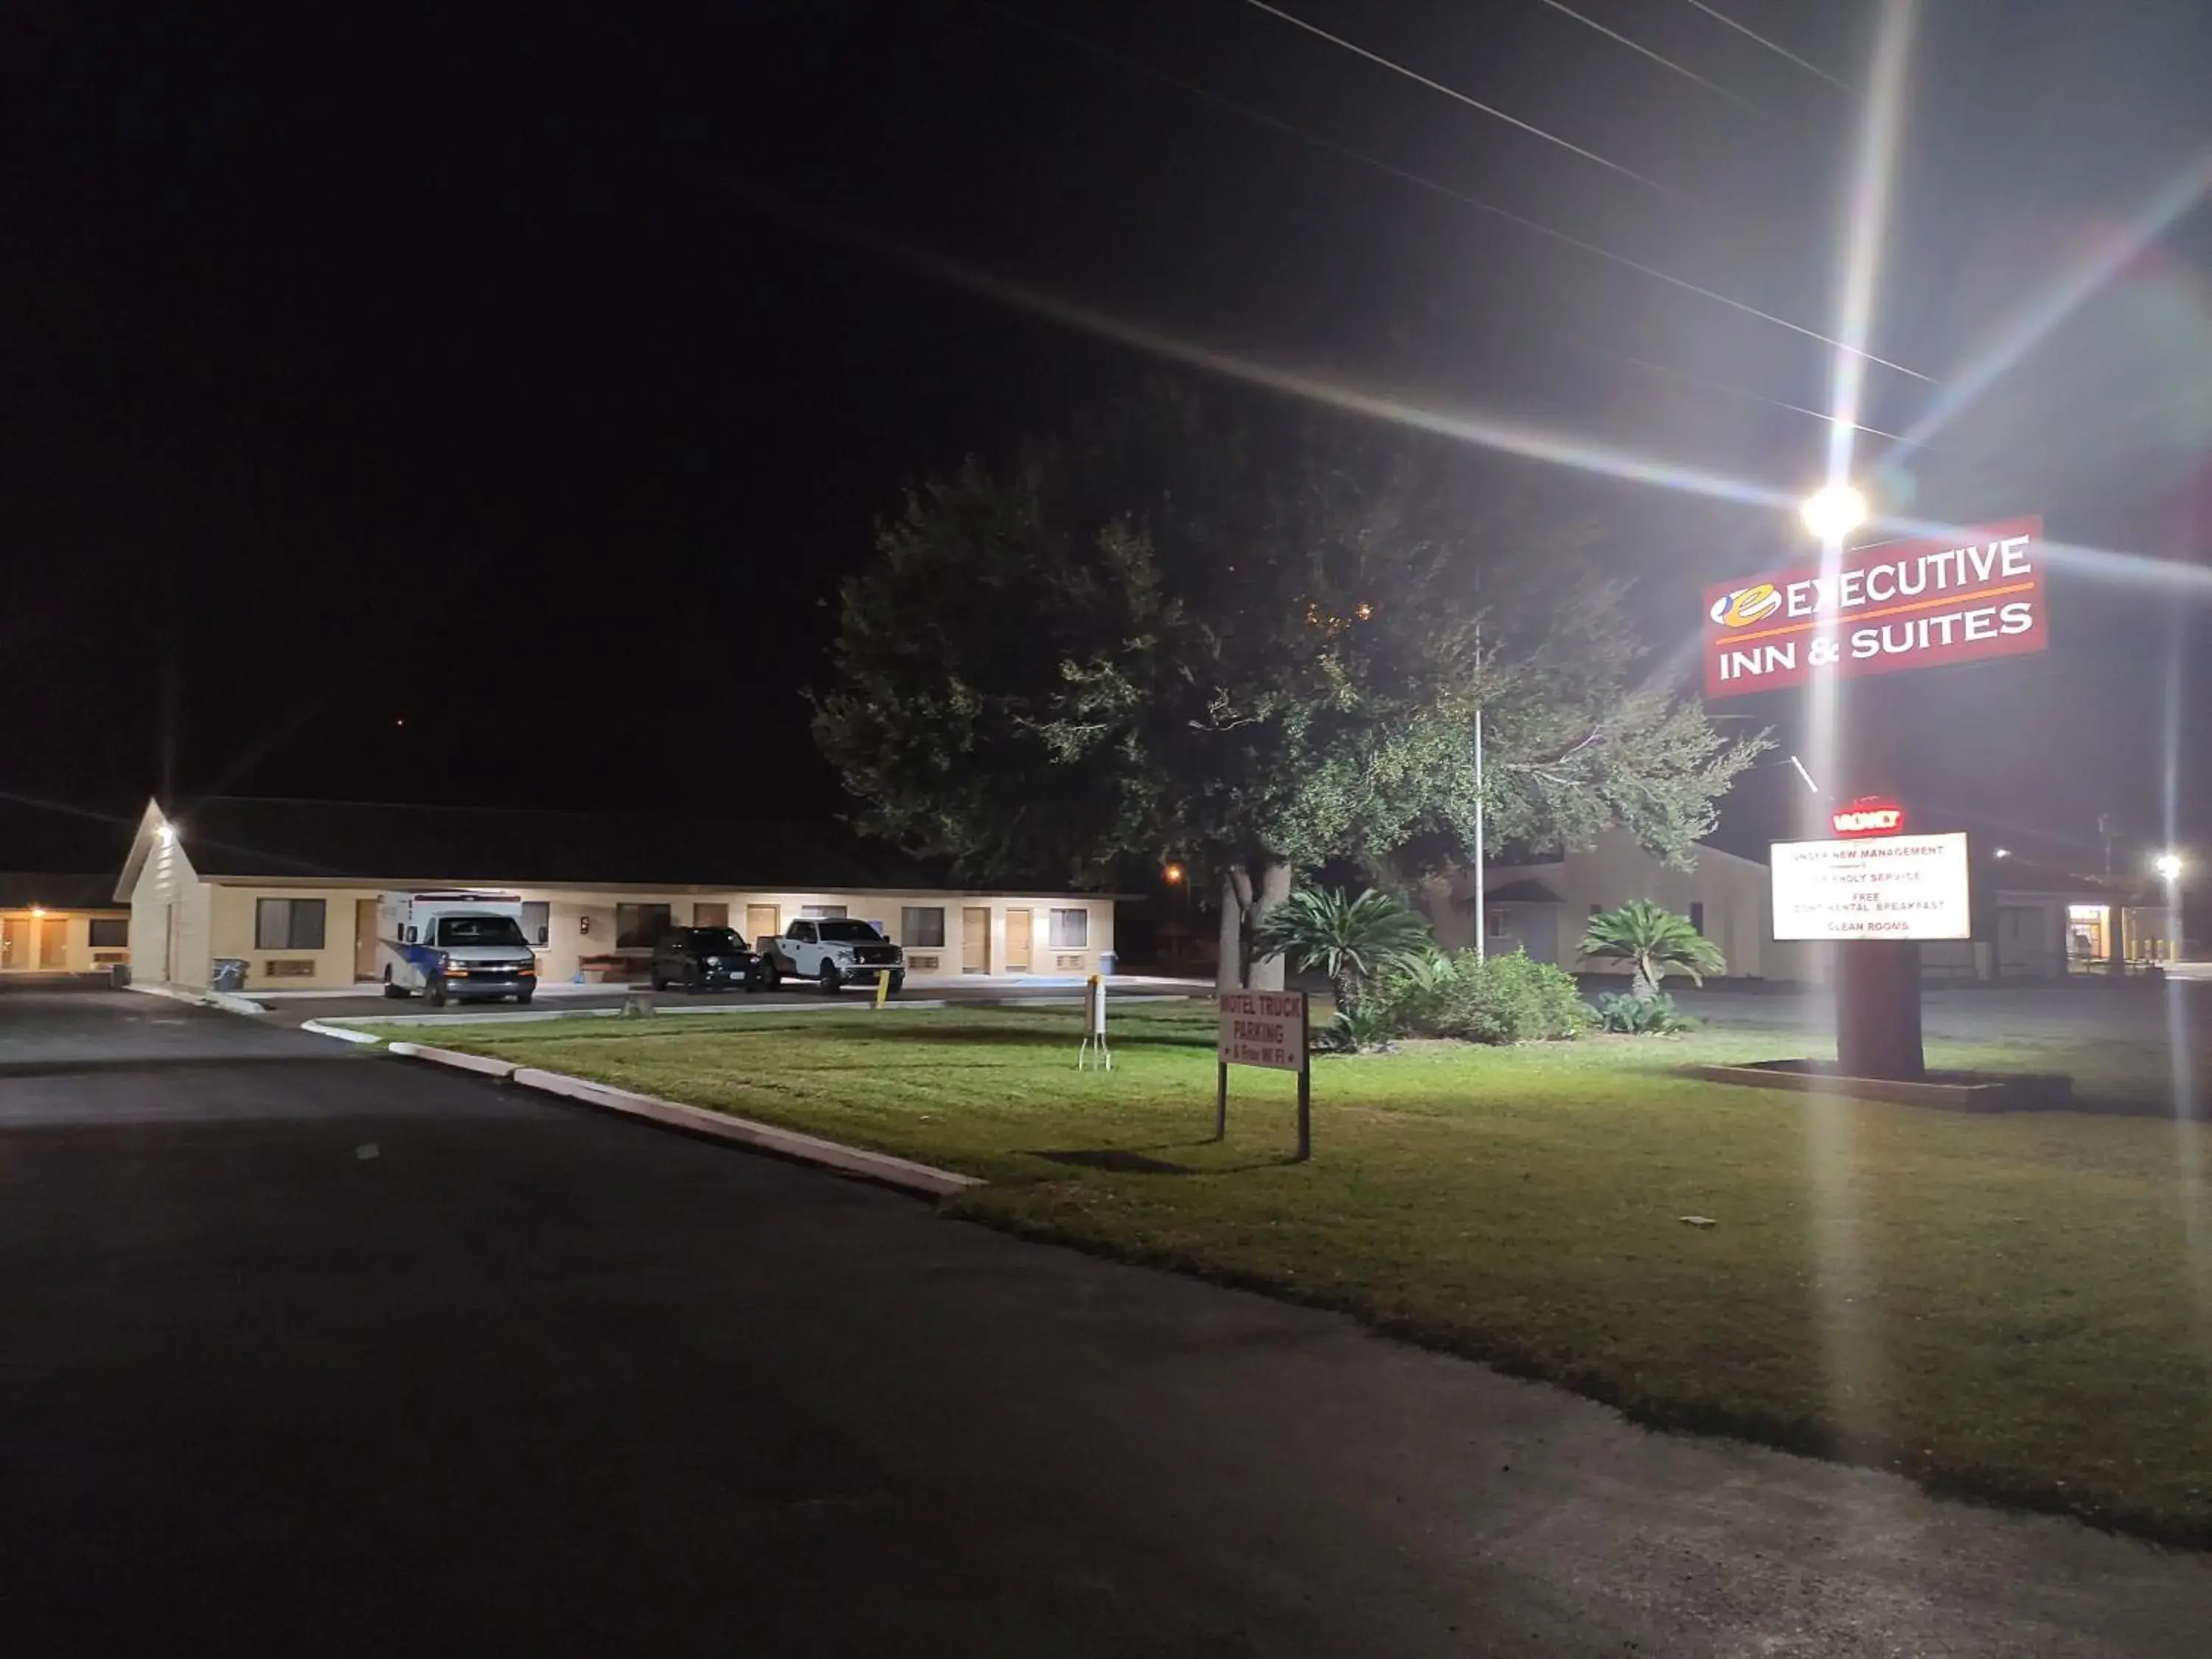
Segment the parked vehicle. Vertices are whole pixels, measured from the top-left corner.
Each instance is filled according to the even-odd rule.
[[[763,988],[768,981],[760,957],[736,931],[726,927],[676,927],[663,936],[655,948],[650,968],[650,981],[654,991],[677,985],[690,992],[741,986],[748,992]]]
[[[449,1000],[513,999],[521,1005],[531,1002],[537,985],[537,959],[521,925],[521,900],[512,895],[456,891],[386,892],[380,903],[378,950],[385,996],[401,999],[419,993],[431,1006],[441,1006]]]
[[[781,935],[756,939],[756,948],[767,969],[767,982],[771,988],[785,976],[814,981],[825,994],[833,995],[848,984],[875,985],[880,976],[888,975],[890,991],[895,994],[902,988],[906,971],[902,948],[890,943],[868,921],[842,919],[803,919],[789,922]]]

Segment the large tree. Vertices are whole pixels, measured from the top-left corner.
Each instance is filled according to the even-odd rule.
[[[1437,441],[1338,418],[1227,410],[1183,383],[1162,383],[993,470],[975,462],[919,489],[878,534],[878,559],[844,586],[832,684],[817,698],[817,739],[861,799],[863,827],[976,873],[1102,878],[1120,860],[1176,854],[1220,883],[1224,983],[1280,984],[1279,961],[1248,962],[1252,929],[1289,891],[1294,869],[1346,858],[1379,870],[1417,844],[1453,854],[1466,846],[1477,802],[1472,734],[1482,709],[1487,763],[1481,793],[1493,842],[1580,843],[1615,823],[1676,861],[1713,823],[1713,804],[1763,740],[1725,741],[1671,685],[1652,680],[1595,541],[1501,504],[1492,471]]]

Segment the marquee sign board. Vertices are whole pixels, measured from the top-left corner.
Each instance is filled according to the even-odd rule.
[[[1960,940],[1972,937],[1970,874],[1966,835],[1954,833],[1917,836],[1888,835],[1846,839],[1774,843],[1771,850],[1773,937],[1778,940]]]
[[[1704,690],[1711,698],[1802,685],[1818,675],[1856,678],[2044,651],[2048,645],[2042,523],[2031,516],[1964,531],[1958,539],[1899,542],[1849,550],[1831,577],[1814,565],[1711,586],[1705,591]]]

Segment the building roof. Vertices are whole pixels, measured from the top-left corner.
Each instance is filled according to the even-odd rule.
[[[115,911],[124,908],[112,896],[114,880],[111,875],[0,871],[0,909],[46,908],[50,909]]]
[[[126,811],[101,810],[97,804],[40,800],[19,795],[0,796],[0,871],[40,872],[114,870],[125,860],[140,819],[136,805]]]
[[[1496,888],[1486,890],[1484,896],[1487,902],[1512,902],[1559,904],[1564,902],[1561,896],[1540,881],[1531,878],[1521,878],[1505,883]],[[1465,902],[1473,903],[1471,896]]]
[[[849,835],[769,821],[230,797],[197,801],[173,819],[185,855],[203,878],[570,885],[592,884],[809,890],[952,888],[944,870]],[[151,803],[116,891],[128,893],[162,817]]]
[[[2165,903],[2165,896],[2155,883],[2133,882],[2115,876],[2110,878],[2069,871],[2059,861],[2026,858],[2014,854],[1992,862],[1995,883],[2001,893],[2043,894],[2075,898],[2089,902],[2107,902],[2130,905],[2154,905]]]

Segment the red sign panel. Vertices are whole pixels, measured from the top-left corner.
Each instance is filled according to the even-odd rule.
[[[2040,652],[2048,645],[2041,520],[2032,516],[1964,531],[1956,540],[1898,542],[1848,550],[1831,577],[1815,565],[1709,586],[1705,594],[1704,676],[1709,698],[1802,685],[1820,672],[1850,678]]]
[[[1839,837],[1899,834],[1905,828],[1905,813],[1900,805],[1885,799],[1865,796],[1831,812],[1832,830]]]

